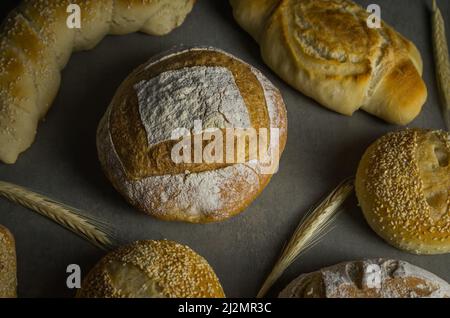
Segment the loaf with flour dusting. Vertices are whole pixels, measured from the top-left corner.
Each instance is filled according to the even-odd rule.
[[[172,151],[180,141],[171,134],[182,127],[203,138],[210,130],[223,132],[223,141],[225,145],[227,128],[233,129],[264,128],[272,135],[272,129],[278,130],[279,138],[267,138],[267,153],[272,155],[277,162],[284,148],[287,137],[287,119],[285,106],[279,91],[256,69],[225,52],[212,48],[184,49],[154,58],[134,71],[120,86],[98,128],[97,143],[99,158],[106,174],[114,186],[132,205],[149,214],[162,219],[202,223],[224,220],[241,212],[258,196],[268,183],[273,174],[263,172],[265,163],[260,158],[249,157],[249,144],[242,148],[233,147],[236,161],[226,159],[211,161],[203,160],[190,162],[173,160]],[[194,157],[195,145],[189,143],[188,147]],[[200,129],[196,131],[195,123],[199,119],[202,123]],[[237,160],[237,153],[242,153],[241,161]],[[205,151],[206,145],[199,151]]]
[[[65,66],[72,52],[91,49],[107,34],[123,34],[139,31],[154,35],[164,35],[181,24],[194,5],[195,0],[23,0],[20,6],[8,15],[0,30],[0,160],[6,163],[15,163],[19,154],[29,148],[34,140],[39,120],[46,115],[58,91],[61,77],[60,72]],[[69,4],[76,4],[80,6],[81,28],[68,28],[67,21],[70,15],[68,8]]]
[[[15,241],[13,235],[4,227],[0,224],[0,298],[13,298],[17,297],[17,271],[16,258]]]
[[[376,259],[370,260],[348,262],[322,269],[316,272],[302,275],[289,284],[280,294],[280,298],[450,298],[450,285],[446,282],[432,273],[403,261]]]
[[[260,45],[264,61],[289,84],[334,111],[347,115],[351,115],[360,108],[391,123],[404,125],[410,122],[419,114],[427,96],[427,89],[421,77],[422,71],[422,60],[416,46],[383,22],[378,30],[367,25],[369,13],[350,0],[230,0],[237,21]]]

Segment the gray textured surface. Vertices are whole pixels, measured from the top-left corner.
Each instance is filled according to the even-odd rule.
[[[384,123],[362,112],[357,113],[353,118],[347,118],[326,110],[286,85],[262,63],[257,46],[248,35],[239,28],[232,18],[231,9],[226,0],[200,0],[184,25],[167,37],[157,38],[136,34],[120,37],[108,37],[93,51],[75,54],[63,74],[63,84],[56,100],[44,123],[40,125],[36,142],[13,166],[0,165],[0,179],[20,184],[87,211],[112,223],[124,241],[167,238],[187,244],[209,260],[222,282],[227,295],[233,297],[254,296],[274,262],[282,246],[308,208],[344,178],[355,173],[359,159],[368,145],[384,133],[398,128]],[[208,225],[196,225],[162,222],[136,212],[122,200],[103,175],[96,156],[95,140],[96,126],[120,82],[137,66],[153,55],[179,44],[216,46],[236,55],[261,69],[281,90],[287,105],[289,120],[289,135],[287,147],[282,159],[280,171],[260,197],[241,215],[224,223]],[[65,287],[65,269],[68,264],[75,263],[81,265],[84,274],[102,257],[103,252],[44,218],[19,206],[0,199],[0,222],[11,229],[17,239],[18,261],[19,295],[26,297],[71,297],[75,293]],[[354,198],[348,202],[346,212],[340,216],[333,231],[318,245],[306,253],[288,270],[273,290],[277,291],[299,274],[343,261],[373,257],[385,257],[402,259],[429,270],[450,282],[450,255],[422,257],[407,254],[390,247],[374,234],[366,224]],[[440,115],[434,77],[428,9],[430,2],[425,0],[380,0],[383,18],[416,43],[423,55],[425,67],[424,77],[429,89],[429,98],[422,115],[410,126],[432,128],[443,128],[443,122]],[[447,23],[450,17],[450,1],[440,1],[440,5]],[[365,6],[375,1],[357,1]]]

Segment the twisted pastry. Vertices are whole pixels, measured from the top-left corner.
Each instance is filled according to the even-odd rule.
[[[427,90],[422,77],[422,59],[416,46],[383,22],[380,28],[372,28],[368,26],[369,13],[350,0],[230,0],[237,21],[260,45],[263,58],[268,65],[290,85],[314,99],[327,108],[346,115],[351,115],[360,108],[391,123],[404,125],[410,122],[419,114],[427,96]]]
[[[29,148],[34,140],[39,120],[47,113],[59,89],[61,77],[60,72],[65,66],[73,51],[88,50],[93,48],[108,34],[117,35],[140,31],[153,35],[165,35],[181,24],[194,5],[196,0],[23,0],[19,7],[10,13],[0,29],[0,160],[6,163],[15,163],[19,154]],[[79,5],[81,15],[81,28],[69,28],[67,23],[70,13],[69,4]]]

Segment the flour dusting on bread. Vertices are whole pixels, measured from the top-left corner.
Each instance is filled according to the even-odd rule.
[[[196,66],[165,72],[151,79],[142,81],[134,86],[138,96],[140,115],[148,136],[149,147],[171,139],[171,135],[177,128],[184,128],[190,131],[194,130],[194,121],[201,120],[203,129],[214,128],[251,128],[250,120],[247,108],[236,84],[233,75],[227,68],[220,67]]]
[[[446,298],[450,297],[450,285],[439,277],[423,269],[403,261],[379,259],[358,261],[343,263],[319,270],[320,271],[302,275],[296,279],[281,292],[280,297],[299,298],[309,297],[330,298]]]
[[[222,51],[212,48],[193,48],[175,52],[152,59],[131,75],[130,84],[122,87],[100,123],[97,136],[99,158],[107,175],[117,189],[133,205],[145,212],[162,219],[195,222],[208,222],[224,220],[240,212],[251,203],[268,183],[272,175],[263,173],[264,163],[251,159],[245,162],[228,163],[220,165],[214,164],[204,164],[200,170],[187,169],[175,171],[164,166],[167,154],[166,148],[157,148],[169,140],[174,130],[184,128],[192,132],[195,120],[202,120],[202,129],[241,128],[253,128],[253,120],[257,119],[259,127],[280,129],[279,138],[270,139],[268,155],[275,153],[277,162],[286,142],[287,126],[286,110],[280,93],[261,73],[244,62]],[[133,145],[136,134],[126,138],[127,142],[117,145],[115,138],[121,138],[121,131],[112,132],[114,107],[128,101],[128,96],[136,96],[137,104],[129,106],[139,108],[138,117],[133,117],[138,127],[140,136],[144,134],[145,144]],[[161,173],[150,173],[137,177],[130,177],[130,163],[125,162],[127,154],[122,148],[135,147],[153,150],[157,159],[151,164],[162,165]],[[170,59],[177,61],[189,61],[187,66],[166,69]],[[242,85],[242,77],[251,80],[250,85]],[[147,151],[138,151],[139,156],[147,156]],[[259,94],[262,98],[258,100],[252,96]],[[157,74],[152,73],[154,68],[160,70]],[[197,58],[199,62],[192,62],[192,58]],[[142,164],[140,169],[146,169],[146,165]],[[137,73],[139,80],[133,81]],[[115,114],[117,121],[121,115]]]

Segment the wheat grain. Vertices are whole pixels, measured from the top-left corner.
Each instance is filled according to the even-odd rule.
[[[450,130],[450,64],[448,46],[446,36],[444,20],[435,0],[433,0],[433,14],[432,21],[433,39],[435,62],[436,72],[439,92],[440,94],[444,119],[448,130]]]
[[[105,249],[110,249],[116,245],[113,232],[107,224],[92,217],[87,216],[87,214],[81,211],[26,189],[10,183],[0,181],[0,195],[15,203],[17,203],[42,215],[47,217],[62,226],[87,240],[96,246]]]
[[[348,179],[344,181],[335,189],[315,208],[303,218],[290,240],[283,250],[281,255],[271,272],[264,283],[257,296],[259,298],[264,297],[268,291],[283,273],[298,257],[302,253],[320,241],[320,239],[324,236],[326,231],[337,215],[342,205],[352,192],[354,187],[353,184],[353,179]]]

